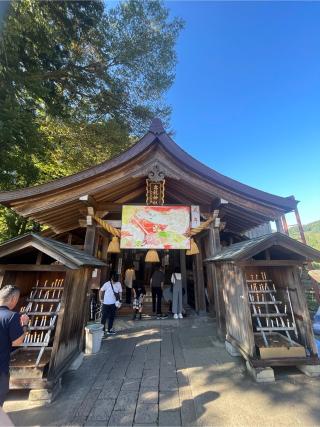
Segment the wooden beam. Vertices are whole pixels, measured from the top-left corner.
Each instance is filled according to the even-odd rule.
[[[42,265],[30,264],[0,264],[0,271],[66,271],[69,269],[62,265],[48,265],[40,264]]]
[[[238,265],[241,266],[261,266],[266,267],[271,266],[275,267],[288,266],[297,266],[302,265],[307,263],[306,261],[302,260],[255,260],[251,259],[253,260],[249,260],[234,262]]]
[[[36,264],[39,265],[41,264],[43,254],[40,250],[37,255]]]
[[[306,241],[303,227],[300,216],[298,209],[297,207],[295,210],[294,210],[298,226],[300,234],[301,241],[305,244],[307,244]]]
[[[140,195],[145,193],[146,191],[146,189],[144,188],[139,188],[135,190],[130,192],[130,193],[114,201],[117,203],[122,204],[127,202],[133,200]]]
[[[97,206],[97,213],[98,215],[98,211],[107,211],[111,213],[121,213],[122,209],[122,205],[116,203],[108,202],[99,202]]]
[[[83,203],[87,206],[96,208],[97,204],[96,201],[93,196],[92,196],[88,194],[79,197],[79,201]]]

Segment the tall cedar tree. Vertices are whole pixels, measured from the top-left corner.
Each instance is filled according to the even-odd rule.
[[[110,7],[99,1],[63,1],[13,0],[10,4],[3,24],[0,42],[0,147],[1,153],[0,176],[0,190],[8,190],[32,185],[73,173],[102,161],[118,153],[129,146],[133,138],[144,132],[151,118],[157,115],[168,121],[170,108],[163,103],[163,96],[173,82],[176,62],[175,43],[183,24],[180,19],[170,19],[168,11],[162,2],[129,0]],[[8,210],[3,210],[0,219],[0,230],[6,238],[22,233],[32,226]]]

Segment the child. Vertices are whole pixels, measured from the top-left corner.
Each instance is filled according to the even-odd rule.
[[[133,309],[134,311],[133,320],[135,320],[138,313],[139,313],[139,318],[141,321],[142,315],[143,303],[144,297],[146,293],[144,286],[142,284],[135,280],[133,284],[133,293],[134,297],[133,302]]]

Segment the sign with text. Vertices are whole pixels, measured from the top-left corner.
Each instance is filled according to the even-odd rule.
[[[194,228],[198,227],[200,224],[200,207],[196,205],[192,205],[191,208],[191,227]]]

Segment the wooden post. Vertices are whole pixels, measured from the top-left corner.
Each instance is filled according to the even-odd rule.
[[[198,314],[204,314],[206,311],[205,288],[204,278],[203,265],[203,259],[201,245],[198,239],[197,243],[200,253],[196,255],[195,254],[196,276],[197,280],[196,281],[195,294],[196,292],[197,308]]]
[[[87,218],[87,225],[85,237],[84,248],[84,252],[94,256],[96,254],[98,242],[98,237],[97,228],[95,223],[90,215]],[[85,308],[84,306],[85,312],[85,319],[87,323],[89,320],[89,309],[90,305],[91,291],[90,286],[92,278],[92,272],[90,269],[87,282],[87,290]],[[88,208],[88,210],[92,208]]]
[[[96,238],[96,226],[94,225],[88,225],[86,229],[86,232],[84,246],[84,252],[89,253],[87,254],[93,255],[95,250]]]
[[[225,328],[224,321],[224,311],[225,311],[223,299],[223,294],[220,288],[222,285],[219,280],[215,267],[213,263],[209,263],[207,267],[211,269],[211,275],[213,282],[214,304],[216,316],[217,326],[217,333],[219,338],[224,340],[224,332]],[[209,249],[211,252],[209,256],[213,256],[221,250],[220,238],[219,231],[219,227],[215,227],[215,223],[212,223],[209,228],[209,237],[208,235],[209,243]]]
[[[284,234],[283,223],[282,225],[281,217],[280,217],[276,219],[275,220],[277,231]]]
[[[187,280],[186,261],[186,254],[185,250],[180,250],[180,264],[182,280],[182,285],[185,290],[185,295],[183,296],[183,300],[184,304],[186,304],[188,299],[187,296]]]
[[[301,241],[305,244],[307,244],[306,241],[304,232],[303,227],[300,216],[298,209],[299,208],[295,208],[295,210],[294,210],[297,222],[297,224],[299,229]]]
[[[282,221],[283,228],[286,235],[289,235],[287,222],[286,219],[285,215],[282,215],[281,219]]]
[[[207,288],[209,304],[209,311],[211,312],[215,312],[214,301],[214,274],[213,270],[214,266],[210,263],[206,263]],[[209,232],[204,236],[204,238],[205,258],[209,258],[212,254],[212,249],[210,245]]]
[[[108,257],[108,253],[107,251],[110,240],[109,238],[105,237],[103,237],[102,244],[102,250],[101,257],[102,261],[106,262],[107,265],[108,266],[101,269],[101,283],[103,283],[106,281],[107,281],[109,273]]]
[[[199,309],[198,304],[198,296],[197,292],[198,284],[197,269],[195,256],[193,256],[192,267],[193,272],[194,290],[194,300],[195,310],[197,313]]]

